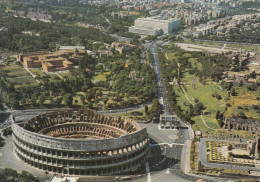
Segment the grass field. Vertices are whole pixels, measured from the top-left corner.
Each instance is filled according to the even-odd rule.
[[[140,13],[135,11],[129,11],[130,16],[131,15],[140,15]],[[120,11],[121,14],[126,14],[129,12],[126,11]]]
[[[145,109],[143,108],[141,109],[140,109],[132,111],[128,111],[124,113],[120,113],[112,114],[110,115],[117,116],[122,116],[130,118],[134,120],[142,120],[142,121],[146,120],[146,118]],[[150,108],[151,107],[148,107],[148,111]]]
[[[235,44],[226,44],[226,48],[239,49],[241,48],[246,50],[247,51],[260,51],[260,46],[250,45]]]
[[[256,112],[258,111],[254,109],[250,106],[259,104],[259,100],[257,100],[257,97],[260,97],[260,92],[258,91],[249,91],[245,88],[239,87],[235,87],[236,93],[236,95],[231,97],[230,101],[229,102],[231,105],[231,107],[229,107],[226,113],[227,116],[232,116],[232,114],[237,115],[237,114],[242,112],[248,117],[256,118],[260,118],[260,113]],[[239,105],[240,107],[240,108],[238,107]]]
[[[37,75],[41,77],[46,75],[42,70],[41,68],[34,68],[29,70],[35,75]]]
[[[192,117],[192,120],[195,122],[192,126],[195,132],[197,130],[201,130],[204,136],[211,135],[215,136],[221,133],[227,136],[231,133],[228,130],[220,128],[220,127],[216,118],[216,113],[219,109],[221,112],[225,112],[225,116],[230,116],[233,114],[237,115],[238,113],[243,112],[247,117],[260,118],[260,113],[257,113],[257,110],[253,109],[251,105],[255,105],[259,104],[259,100],[257,100],[257,97],[260,97],[260,91],[248,91],[247,88],[239,87],[234,87],[236,91],[236,96],[228,97],[227,91],[223,91],[220,86],[216,83],[208,80],[205,85],[199,82],[199,78],[194,79],[195,77],[187,72],[185,72],[181,80],[182,84],[182,88],[185,88],[186,93],[190,101],[194,104],[194,99],[198,99],[199,101],[203,103],[206,108],[204,111],[205,114],[203,116],[206,126],[200,116]],[[179,86],[174,86],[174,89],[177,95],[178,95],[177,100],[178,103],[184,111],[189,109],[190,104]],[[240,135],[245,138],[249,138],[253,136],[251,136],[250,132],[242,131],[232,131],[232,132]],[[227,111],[225,111],[226,105],[229,102],[231,106],[230,108],[229,106]],[[221,96],[219,100],[215,97],[212,96],[217,94]],[[191,85],[196,81],[196,89]]]
[[[188,94],[195,99],[197,99],[205,105],[206,109],[205,111],[210,112],[212,113],[217,111],[218,110],[223,111],[226,105],[226,103],[225,98],[227,97],[227,93],[224,91],[220,90],[219,86],[214,82],[209,82],[205,85],[201,84],[198,80],[198,77],[196,80],[196,87],[198,88],[194,89],[191,85],[185,85],[185,87],[187,91]],[[216,93],[222,97],[222,98],[223,99],[219,100],[215,97],[211,96],[214,94],[216,94]],[[189,80],[193,79],[194,78],[190,77]]]
[[[224,111],[226,104],[225,98],[226,96],[226,92],[220,90],[220,89],[217,84],[213,82],[209,82],[207,85],[203,85],[199,82],[197,80],[197,89],[193,89],[191,85],[185,85],[186,91],[191,101],[193,99],[198,99],[199,101],[203,103],[206,108],[204,111],[206,113],[203,117],[207,126],[204,124],[200,116],[198,116],[191,118],[196,122],[193,126],[194,130],[200,130],[204,133],[210,133],[214,131],[214,129],[218,129],[220,128],[218,123],[215,117],[216,115],[217,110],[219,110],[222,112]],[[222,99],[220,100],[219,100],[211,95],[216,93],[220,95],[221,95]],[[188,103],[187,100],[186,103]]]
[[[209,47],[213,47],[220,48],[225,44],[222,43],[218,43],[211,41],[213,42],[205,42],[197,41],[185,40],[184,43],[192,44],[197,45]]]
[[[206,84],[202,84],[199,80],[199,78],[192,75],[187,72],[184,72],[181,81],[181,86],[185,91],[187,95],[188,100],[179,85],[173,86],[177,96],[177,101],[179,105],[180,105],[183,111],[189,110],[189,106],[196,103],[193,101],[196,99],[200,101],[206,108],[204,111],[205,114],[203,116],[206,126],[200,116],[192,117],[192,120],[195,122],[192,127],[193,127],[194,131],[198,130],[202,131],[203,135],[207,135],[214,134],[217,130],[221,130],[221,129],[216,118],[216,113],[219,109],[222,113],[225,110],[227,98],[227,91],[222,91],[217,82],[207,81]],[[192,66],[201,69],[202,65],[195,58],[191,58],[191,55],[187,54],[183,54],[191,62]],[[174,53],[168,53],[168,59],[171,60],[175,57]],[[215,97],[212,96],[217,94],[221,96],[219,100]],[[191,102],[190,104],[189,99]]]
[[[35,84],[37,83],[27,71],[23,68],[17,65],[13,64],[12,65],[4,67],[3,70],[3,71],[7,72],[7,80],[15,84],[15,87],[22,85]]]
[[[106,79],[105,75],[109,74],[111,72],[106,72],[102,74],[101,73],[97,74],[99,75],[93,76],[92,82],[93,80],[93,84],[94,83],[101,81],[106,81]]]

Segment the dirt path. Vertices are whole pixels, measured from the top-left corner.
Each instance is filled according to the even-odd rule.
[[[184,88],[180,85],[180,87],[185,96],[189,103],[193,105],[194,106],[195,105],[189,98],[185,90],[186,89],[182,89]],[[200,114],[201,119],[203,123],[207,128],[215,130],[214,129],[214,128],[209,127],[205,121],[202,114],[201,116]],[[192,96],[191,98],[193,99]]]

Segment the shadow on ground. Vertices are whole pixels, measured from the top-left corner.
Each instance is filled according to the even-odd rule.
[[[151,172],[155,171],[159,171],[165,169],[173,167],[175,164],[179,163],[180,160],[172,158],[170,158],[164,155],[165,150],[164,152],[162,149],[164,146],[159,146],[161,145],[153,146],[159,143],[156,142],[152,139],[150,139],[150,143],[152,144],[152,147],[150,147],[150,156],[148,160]],[[166,149],[167,148],[163,149],[166,150]]]
[[[12,114],[8,113],[0,113],[0,126],[1,124],[2,123]]]

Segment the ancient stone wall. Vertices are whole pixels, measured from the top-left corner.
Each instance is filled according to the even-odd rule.
[[[12,127],[13,131],[13,144],[14,150],[19,158],[32,165],[38,168],[56,173],[79,175],[102,175],[119,174],[123,172],[127,172],[138,169],[146,160],[149,150],[149,142],[146,128],[140,129],[139,125],[133,121],[103,116],[88,110],[88,118],[96,118],[88,121],[87,124],[93,123],[94,128],[98,122],[100,126],[103,121],[103,126],[110,130],[110,126],[123,131],[129,131],[116,138],[109,138],[101,139],[93,137],[91,139],[77,138],[64,138],[48,136],[41,133],[36,133],[41,131],[45,128],[56,126],[57,123],[63,125],[67,123],[76,125],[84,123],[84,119],[87,120],[87,115],[82,112],[61,111],[63,112],[55,112],[38,116],[30,120],[24,124],[18,124],[13,121]],[[105,120],[112,120],[109,122],[105,123]],[[63,118],[66,114],[67,118]]]

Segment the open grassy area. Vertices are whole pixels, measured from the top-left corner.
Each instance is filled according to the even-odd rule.
[[[200,71],[202,68],[202,64],[196,59],[198,58],[189,58],[189,62],[190,62],[192,67],[197,67]]]
[[[239,49],[241,48],[246,50],[247,51],[260,51],[260,46],[253,45],[249,45],[237,44],[226,44],[226,48]]]
[[[192,117],[192,119],[195,123],[192,126],[193,130],[195,131],[199,130],[203,133],[204,137],[206,134],[206,136],[213,133],[214,131],[214,130],[205,126],[200,116],[195,116],[197,117]],[[212,121],[208,120],[205,118],[204,118],[208,125],[214,125],[212,124],[210,123],[214,123]],[[213,124],[215,125],[216,123]]]
[[[37,75],[41,77],[46,75],[42,70],[41,68],[34,68],[29,70],[35,75]]]
[[[112,114],[110,115],[117,116],[122,116],[133,119],[134,120],[144,121],[148,120],[146,118],[145,110],[143,107],[142,109],[138,109],[133,111],[127,111],[123,113],[118,113]],[[148,107],[148,110],[150,110],[150,107]]]
[[[197,45],[209,47],[213,47],[220,48],[225,44],[222,43],[218,43],[213,41],[209,42],[196,41],[186,40],[183,42],[185,43]]]
[[[200,79],[187,71],[182,74],[181,82],[181,86],[175,85],[174,90],[177,96],[177,102],[181,107],[184,112],[189,109],[190,105],[195,103],[195,98],[204,105],[206,109],[204,110],[203,119],[199,116],[194,117],[190,118],[195,122],[192,126],[194,131],[201,130],[204,136],[212,135],[210,136],[216,136],[220,133],[228,136],[230,133],[230,131],[221,128],[216,118],[216,114],[218,110],[222,113],[231,115],[233,113],[238,113],[242,111],[246,114],[246,116],[259,118],[260,116],[256,111],[253,111],[251,105],[256,105],[260,102],[255,98],[260,97],[260,94],[255,91],[249,91],[245,88],[235,88],[238,95],[234,96],[228,97],[228,92],[224,90],[220,87],[218,83],[210,80],[206,80],[203,84],[200,81]],[[185,54],[191,64],[193,68],[201,69],[202,65],[194,58],[190,58],[191,55]],[[245,138],[250,137],[250,133],[243,131],[236,131],[232,132],[240,135]],[[168,59],[171,60],[175,58],[175,53],[168,53]],[[228,102],[232,107],[228,107],[228,111],[225,111]],[[183,88],[187,95],[187,99],[186,97],[181,88]],[[236,106],[242,106],[242,109],[239,107]],[[215,96],[218,95],[218,98]]]
[[[93,84],[94,83],[101,81],[106,81],[106,79],[105,75],[109,74],[111,72],[106,72],[102,74],[102,73],[97,74],[99,75],[93,76],[92,82],[93,80]]]
[[[140,13],[136,11],[128,11],[130,12],[126,11],[120,11],[121,14],[125,14],[129,13],[131,15],[140,15]]]
[[[193,127],[195,130],[201,130],[204,134],[206,133],[210,133],[214,131],[214,129],[219,129],[220,127],[215,117],[216,115],[217,110],[219,110],[222,112],[224,111],[226,104],[225,97],[226,99],[226,92],[222,91],[217,84],[217,83],[213,82],[209,82],[205,85],[201,84],[196,78],[196,87],[198,88],[194,89],[191,85],[185,85],[186,91],[192,101],[192,98],[197,99],[202,103],[203,103],[206,108],[204,111],[205,115],[203,117],[207,126],[204,124],[200,116],[195,117],[191,118],[195,121],[195,123]],[[216,94],[216,93],[222,97],[223,98],[219,100],[211,95]]]
[[[260,51],[260,46],[252,45],[236,44],[226,44],[225,49],[238,49],[242,48],[240,49],[245,49],[247,51]],[[221,48],[225,45],[222,43],[220,43],[212,41],[208,42],[198,41],[184,40],[184,43],[198,45],[202,46],[211,47]]]
[[[95,83],[99,81],[106,81],[105,75],[101,74],[100,74],[96,76],[93,76],[93,82]]]
[[[188,98],[194,103],[193,99],[191,98],[195,98],[202,102],[207,109],[205,110],[208,114],[204,115],[203,117],[207,126],[204,124],[200,116],[192,117],[192,121],[193,119],[194,123],[192,126],[194,130],[195,131],[200,130],[205,135],[209,135],[209,134],[214,132],[215,129],[220,129],[219,125],[215,117],[216,115],[217,109],[219,109],[219,105],[223,105],[221,110],[224,110],[225,101],[219,101],[215,98],[213,98],[217,101],[212,102],[213,99],[211,99],[212,96],[209,94],[211,93],[215,93],[215,91],[218,91],[216,87],[210,87],[207,85],[200,86],[198,89],[194,90],[191,86],[187,85],[185,85],[186,91],[187,89],[186,93],[188,94]],[[182,92],[179,86],[175,86],[174,89],[177,95],[178,95],[177,100],[178,104],[181,106],[182,110],[189,110],[189,105],[191,105]]]
[[[214,113],[218,110],[222,111],[225,109],[226,103],[225,98],[227,97],[227,93],[224,91],[222,91],[216,82],[207,82],[207,84],[205,85],[201,84],[198,80],[198,78],[196,78],[196,87],[198,88],[194,89],[191,85],[185,85],[186,90],[187,92],[192,98],[197,99],[205,105],[206,109],[205,111],[207,112]],[[211,95],[216,94],[217,94],[221,96],[223,98],[219,100]],[[194,78],[190,77],[188,79],[184,79],[186,80],[190,83]]]
[[[199,101],[203,103],[206,108],[205,110],[206,114],[203,117],[207,126],[203,122],[200,116],[192,117],[195,122],[192,127],[193,127],[194,131],[198,130],[202,131],[203,135],[211,135],[215,136],[221,133],[228,136],[231,133],[228,130],[220,128],[220,127],[215,117],[217,110],[224,112],[227,103],[231,103],[231,107],[228,107],[228,111],[225,112],[225,116],[230,116],[233,114],[237,114],[241,112],[245,113],[246,117],[260,118],[260,114],[251,108],[251,105],[259,103],[259,101],[255,99],[260,93],[256,91],[249,91],[245,88],[236,88],[237,96],[230,97],[230,100],[227,100],[227,92],[220,90],[219,86],[214,82],[209,82],[205,85],[201,85],[203,84],[197,82],[198,88],[194,90],[190,85],[185,85],[188,95],[199,100]],[[238,134],[245,138],[250,138],[251,135],[250,132],[244,131],[232,131],[233,134]],[[219,94],[223,99],[219,100],[215,97],[211,96],[215,93]],[[183,102],[186,98],[181,95],[179,96],[178,101]],[[180,104],[184,109],[188,107]],[[242,109],[238,109],[238,106],[242,106]],[[178,96],[180,93],[176,88]]]
[[[168,55],[168,59],[171,60],[175,59],[174,58],[175,53],[174,55],[174,53],[168,53],[170,54],[166,54]]]
[[[58,76],[62,79],[69,78],[70,77],[70,73],[69,72],[67,73],[60,73],[56,75]],[[49,74],[52,75],[54,74]]]
[[[258,98],[256,97],[260,97],[260,92],[258,91],[249,91],[245,88],[241,87],[234,87],[236,92],[236,95],[231,97],[230,101],[229,102],[231,105],[231,107],[229,107],[226,113],[227,116],[232,116],[232,114],[236,115],[242,112],[248,117],[256,118],[260,118],[260,113],[256,112],[258,111],[254,109],[250,106],[259,104],[260,101],[256,99]]]
[[[12,65],[4,67],[3,70],[4,71],[7,73],[7,80],[15,84],[15,87],[22,85],[36,84],[37,82],[32,77],[24,68],[14,64],[12,64]]]

